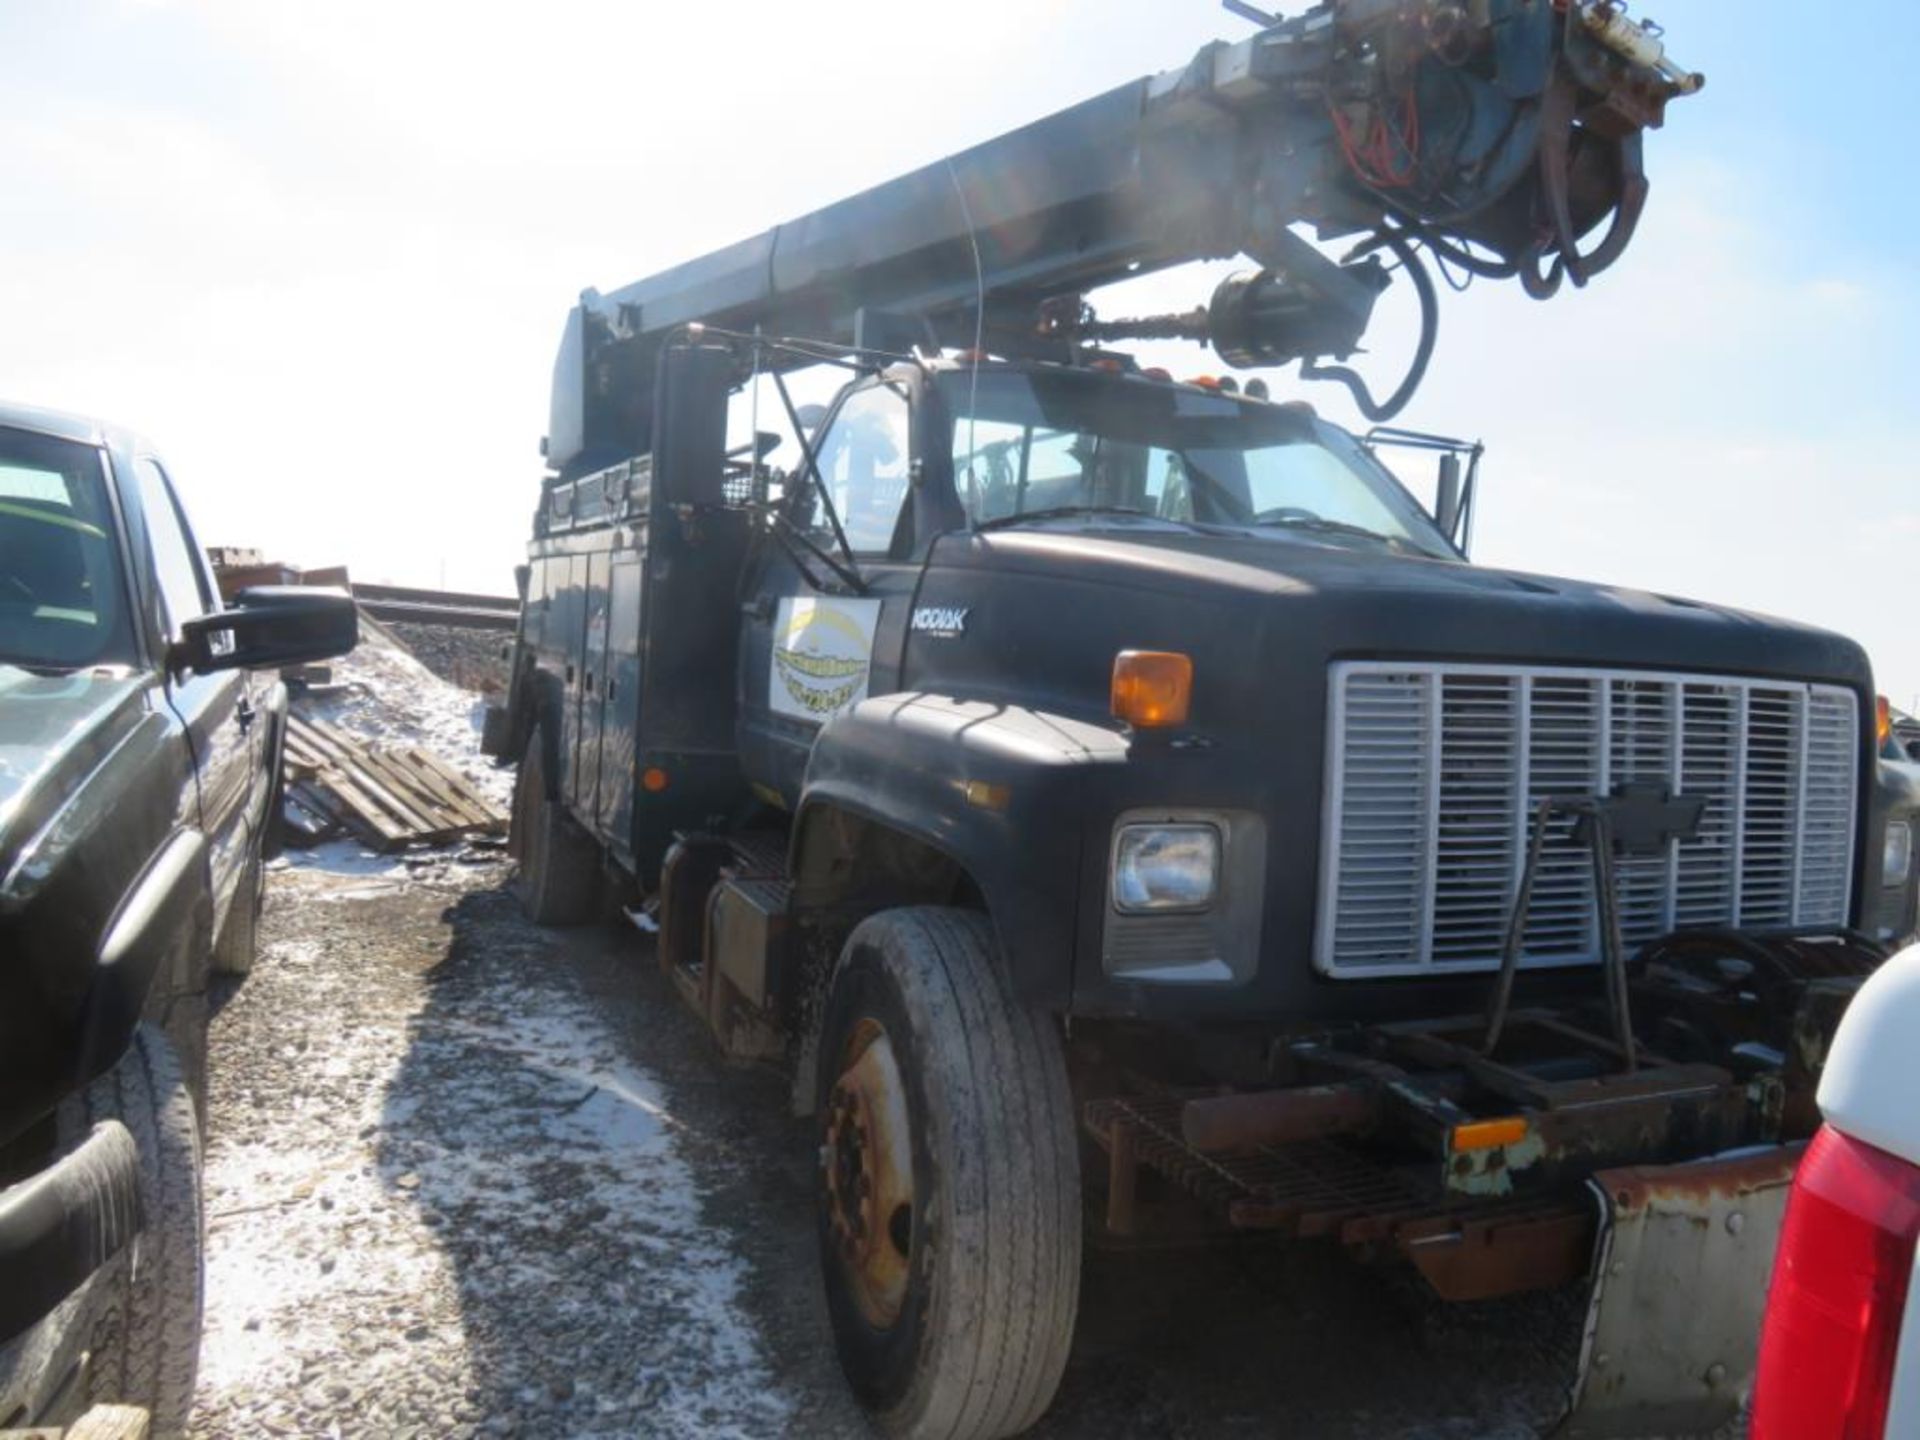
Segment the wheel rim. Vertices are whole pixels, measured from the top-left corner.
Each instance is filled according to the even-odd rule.
[[[863,1316],[875,1327],[890,1328],[899,1318],[908,1286],[916,1221],[912,1175],[912,1150],[905,1091],[895,1054],[884,1027],[870,1017],[861,1019],[840,1055],[841,1069],[828,1100],[825,1142],[822,1149],[828,1228],[834,1257]]]

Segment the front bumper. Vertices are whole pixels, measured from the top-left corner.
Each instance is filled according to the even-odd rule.
[[[116,1120],[98,1124],[84,1142],[45,1170],[0,1193],[0,1346],[11,1341],[40,1321],[130,1243],[143,1224],[138,1152],[130,1133]]]

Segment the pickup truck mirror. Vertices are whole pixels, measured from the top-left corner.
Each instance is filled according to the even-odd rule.
[[[173,668],[205,673],[234,669],[270,668],[327,659],[350,652],[358,644],[358,612],[353,598],[344,590],[301,586],[278,586],[244,589],[233,598],[232,608],[193,618],[182,625],[182,636],[169,659]]]

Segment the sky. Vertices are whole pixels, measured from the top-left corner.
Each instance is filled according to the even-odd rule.
[[[0,0],[0,395],[136,425],[170,458],[205,543],[254,545],[295,564],[349,563],[358,579],[507,591],[537,493],[552,358],[566,312],[582,288],[612,289],[1142,75],[1183,64],[1202,43],[1250,28],[1204,0],[981,0],[936,10],[871,0],[693,5],[573,0],[514,5],[376,0]],[[1541,306],[1506,284],[1446,296],[1438,358],[1403,423],[1487,442],[1475,558],[1488,564],[1691,595],[1829,626],[1865,643],[1894,702],[1920,710],[1920,416],[1905,352],[1920,328],[1919,211],[1906,105],[1920,48],[1920,5],[1894,0],[1815,8],[1776,0],[1645,0],[1680,61],[1709,79],[1648,142],[1653,197],[1636,246],[1590,289]],[[1406,296],[1390,297],[1369,340],[1378,389],[1396,380],[1411,338]],[[1342,392],[1277,373],[1273,385],[1351,423]],[[1186,308],[1210,293],[1212,272],[1155,278],[1154,295]],[[1179,354],[1186,374],[1210,368],[1198,349]]]

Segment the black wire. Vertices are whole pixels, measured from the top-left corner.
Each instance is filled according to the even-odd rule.
[[[1443,280],[1454,293],[1464,293],[1471,289],[1476,277],[1472,271],[1465,271],[1462,278],[1456,279],[1453,270],[1442,255],[1434,251],[1435,266]]]
[[[1411,233],[1389,225],[1382,229],[1380,243],[1393,252],[1413,281],[1421,306],[1421,333],[1412,365],[1398,388],[1383,402],[1376,401],[1364,378],[1347,366],[1321,366],[1311,360],[1302,361],[1302,378],[1332,380],[1346,387],[1363,416],[1376,423],[1390,420],[1405,408],[1424,379],[1437,343],[1439,299],[1430,273],[1409,242]]]

